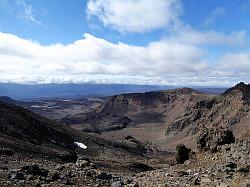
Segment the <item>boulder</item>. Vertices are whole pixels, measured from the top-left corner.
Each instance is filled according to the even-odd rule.
[[[177,145],[176,150],[176,156],[175,154],[176,161],[178,164],[182,164],[187,160],[189,160],[191,151],[192,150],[188,148],[184,145],[182,144],[178,144],[180,145]]]

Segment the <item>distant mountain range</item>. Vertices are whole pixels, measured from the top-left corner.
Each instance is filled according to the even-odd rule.
[[[21,100],[24,99],[34,99],[62,97],[62,98],[69,97],[92,96],[108,96],[115,95],[123,93],[138,93],[152,91],[156,91],[169,89],[178,88],[173,86],[149,85],[139,85],[117,84],[26,84],[0,83],[0,96],[7,96],[12,98]],[[226,90],[226,88],[212,88],[198,87],[194,87],[194,89],[204,92],[209,93],[215,94],[219,94]]]

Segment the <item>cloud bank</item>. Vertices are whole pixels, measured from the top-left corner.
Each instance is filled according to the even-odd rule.
[[[150,43],[144,47],[119,43],[115,44],[88,34],[84,34],[84,38],[67,45],[57,44],[44,46],[34,41],[23,39],[14,35],[0,32],[0,73],[1,83],[6,81],[26,83],[38,82],[42,83],[57,82],[67,82],[80,83],[85,82],[108,83],[152,84],[190,83],[199,84],[197,83],[207,84],[209,81],[227,77],[234,77],[236,76],[249,77],[248,73],[250,69],[250,53],[234,54],[228,54],[220,58],[217,64],[212,66],[205,59],[206,51],[196,44],[206,44],[210,45],[211,41],[206,40],[207,34],[201,34],[198,42],[185,40],[185,37],[177,39],[174,37],[163,39],[159,41]],[[221,39],[211,43],[220,43],[226,45],[230,44],[235,38],[233,33]],[[235,61],[238,62],[236,66]]]
[[[157,41],[149,43],[145,46],[130,45],[125,43],[113,43],[86,33],[78,40],[66,45],[60,44],[42,45],[35,41],[18,37],[16,35],[0,32],[0,82],[31,83],[99,83],[140,84],[211,85],[231,85],[241,81],[250,82],[250,51],[246,51],[237,53],[223,52],[224,55],[215,57],[210,53],[214,48],[223,47],[229,48],[247,45],[247,35],[245,31],[237,31],[225,34],[225,33],[213,31],[198,31],[193,29],[190,25],[183,23],[180,19],[183,9],[181,0],[88,0],[86,11],[89,19],[97,19],[106,27],[110,27],[121,32],[132,33],[143,33],[162,28],[169,31],[169,35]],[[41,24],[37,19],[31,6],[22,0],[18,0],[17,2],[22,13],[19,18],[25,21],[37,24]],[[225,11],[221,6],[212,12],[205,21],[205,25],[210,25],[219,17],[225,15]]]

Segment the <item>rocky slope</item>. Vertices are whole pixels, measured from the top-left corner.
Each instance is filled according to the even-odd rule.
[[[17,101],[9,97],[5,96],[0,96],[0,101],[6,103],[17,105],[19,105],[23,103],[21,101]]]
[[[184,113],[181,115],[172,123],[169,126],[166,130],[166,139],[168,142],[171,138],[171,135],[175,135],[175,138],[181,139],[181,137],[188,136],[192,139],[201,131],[205,128],[216,128],[225,127],[233,130],[234,134],[238,137],[243,137],[248,135],[250,131],[250,122],[249,118],[250,114],[250,86],[243,83],[240,83],[233,87],[227,90],[222,94],[214,97],[196,102],[193,106],[186,108]],[[194,142],[190,142],[191,145]]]
[[[20,107],[10,104],[4,102],[0,102],[0,186],[32,186],[49,185],[56,186],[60,185],[93,186],[97,184],[101,186],[108,186],[117,179],[105,172],[110,171],[119,173],[123,172],[144,171],[152,168],[142,163],[153,163],[158,157],[157,153],[151,150],[150,147],[128,136],[126,142],[120,142],[108,140],[92,135],[81,133],[64,125],[55,123],[54,121],[49,120]],[[87,146],[86,150],[77,146],[75,142],[83,143]],[[171,159],[171,154],[165,152],[164,157],[169,154],[169,158],[164,163]]]
[[[250,85],[240,83],[237,85],[227,90],[222,95],[216,95],[206,94],[187,88],[163,91],[129,94],[123,94],[109,97],[103,105],[93,112],[71,116],[62,119],[62,122],[70,125],[74,128],[87,132],[102,133],[103,137],[121,141],[122,137],[130,135],[144,142],[149,141],[161,149],[168,148],[174,149],[176,145],[182,142],[186,142],[191,147],[195,148],[195,137],[205,128],[226,127],[233,130],[237,138],[249,132],[250,123],[248,119],[250,115],[249,92]]]
[[[249,168],[250,158],[249,134],[250,85],[241,83],[227,90],[222,95],[215,95],[205,94],[188,88],[136,94],[124,94],[110,97],[103,105],[93,112],[69,117],[64,119],[66,123],[76,126],[80,131],[74,130],[65,125],[59,124],[35,114],[27,110],[9,103],[0,102],[0,186],[117,186],[205,186],[247,186],[250,182]],[[80,142],[87,145],[87,149],[82,149],[76,146],[75,142]],[[176,161],[173,153],[168,151],[176,151]],[[80,132],[87,131],[90,133]]]
[[[107,173],[100,170],[99,166],[90,161],[87,157],[78,157],[76,163],[68,163],[66,164],[54,162],[50,160],[38,158],[33,158],[27,155],[21,158],[18,155],[14,156],[1,156],[0,164],[0,186],[52,186],[85,186],[140,187],[169,186],[176,186],[180,187],[185,186],[224,187],[232,186],[233,187],[244,187],[250,185],[250,160],[249,156],[250,148],[250,143],[248,138],[234,140],[234,136],[228,135],[227,131],[209,131],[209,138],[205,140],[206,144],[209,149],[199,148],[199,151],[194,152],[182,145],[177,147],[178,151],[176,155],[183,156],[183,151],[189,154],[189,158],[179,164],[177,163],[181,160],[174,161],[170,164],[166,165],[162,168],[153,168],[142,163],[129,166],[142,169],[132,173],[128,172],[118,173]],[[203,140],[197,139],[198,146]],[[217,150],[211,149],[213,145],[216,145]],[[222,141],[213,140],[213,137],[215,137]],[[229,139],[232,141],[225,141]]]
[[[73,151],[76,147],[74,144],[74,138],[70,136],[64,128],[56,125],[51,121],[43,118],[24,109],[13,105],[2,102],[0,102],[0,139],[1,145],[15,150],[21,152],[29,152],[42,154],[42,153],[51,155],[55,154],[55,157],[62,157],[62,159],[70,159],[71,154],[70,151]]]
[[[32,157],[41,157],[60,162],[75,162],[78,155],[85,155],[101,165],[105,162],[107,164],[111,164],[105,168],[113,167],[114,159],[117,164],[126,166],[130,162],[147,158],[148,152],[153,157],[154,155],[147,145],[139,142],[128,141],[123,143],[104,139],[93,135],[89,135],[85,133],[81,133],[64,125],[55,123],[54,121],[44,118],[25,109],[8,103],[0,102],[0,155],[8,155],[12,156],[19,155],[29,155]],[[76,142],[82,143],[88,146],[86,150],[81,148],[76,145]],[[124,162],[123,158],[127,158]]]
[[[183,164],[178,164],[167,167],[163,169],[159,169],[142,173],[138,173],[134,176],[128,179],[139,185],[137,186],[176,186],[180,187],[187,186],[193,186],[216,187],[246,187],[250,185],[250,160],[249,155],[250,147],[250,143],[249,139],[242,139],[240,140],[236,140],[236,143],[232,144],[227,144],[218,146],[218,150],[216,153],[206,152],[197,152],[193,159],[187,161]]]

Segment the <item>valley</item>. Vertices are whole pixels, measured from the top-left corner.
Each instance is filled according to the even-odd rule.
[[[72,186],[92,186],[96,183],[100,186],[179,186],[213,186],[225,184],[233,184],[237,185],[249,178],[249,171],[250,103],[250,85],[240,83],[220,94],[206,93],[189,88],[182,88],[141,93],[128,93],[103,97],[57,98],[17,101],[7,97],[0,97],[0,155],[1,159],[0,178],[0,185],[13,184],[22,186],[31,186],[35,184],[45,186],[67,185]],[[188,158],[182,163],[178,163],[177,156],[182,157],[183,151],[178,152],[177,146],[182,144],[186,145]],[[35,167],[38,171],[44,168],[45,174],[32,173]],[[220,177],[215,178],[220,174],[212,174],[221,171]],[[65,173],[71,173],[67,175],[61,176]],[[28,176],[33,178],[27,180]],[[18,177],[19,173],[23,177]]]

